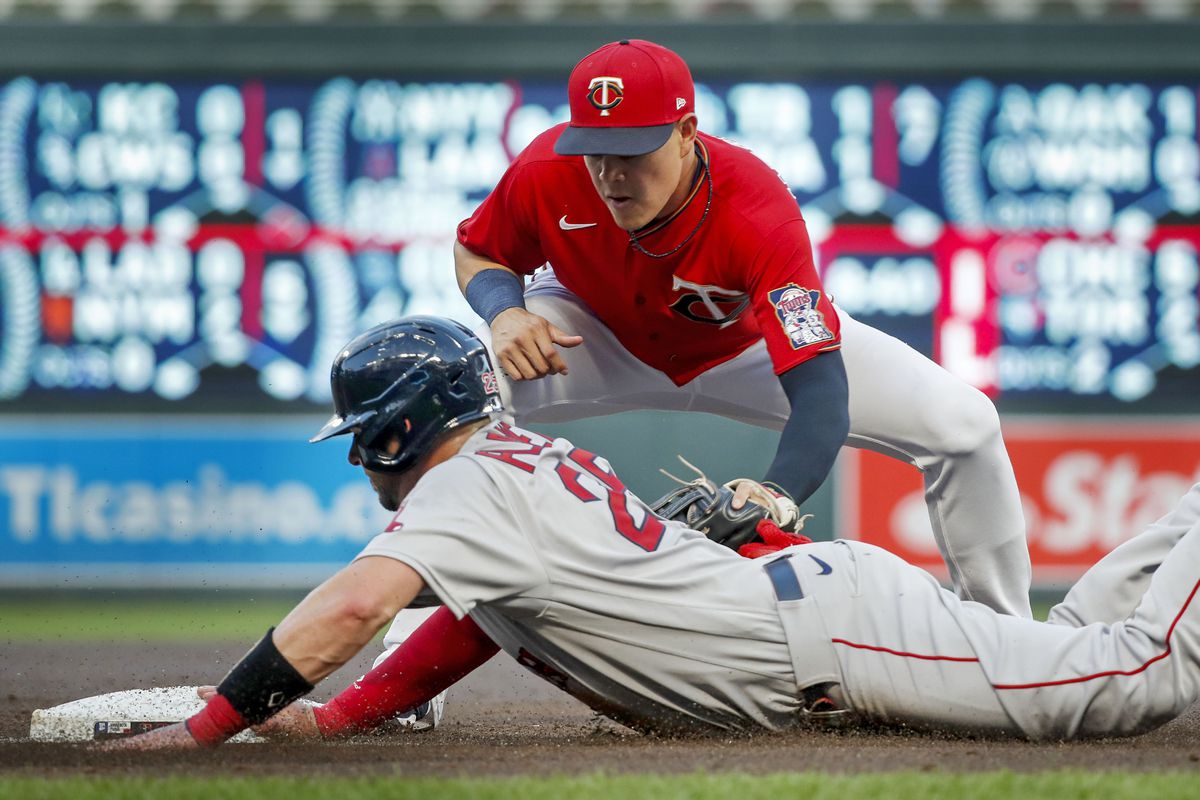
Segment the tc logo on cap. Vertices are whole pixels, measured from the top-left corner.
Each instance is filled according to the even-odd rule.
[[[587,97],[590,103],[601,111],[601,116],[609,116],[609,110],[616,107],[623,100],[623,82],[621,78],[604,76],[591,79],[589,84]]]

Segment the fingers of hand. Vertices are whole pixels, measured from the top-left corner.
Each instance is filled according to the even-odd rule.
[[[771,519],[782,527],[792,527],[799,517],[799,509],[791,498],[774,492],[760,483],[749,478],[740,478],[726,483],[726,487],[735,490],[734,509],[738,509],[748,500],[763,506],[767,509]]]
[[[258,726],[254,726],[255,733],[266,738],[277,739],[309,740],[321,737],[313,713],[313,703],[301,700],[294,703]]]
[[[752,482],[747,480],[739,480],[735,488],[734,496],[731,502],[731,507],[735,510],[741,509],[747,501],[752,499],[753,487]]]
[[[745,493],[747,498],[755,502],[768,508],[772,508],[774,502],[777,498],[776,494],[759,482],[752,479],[742,478],[735,481],[737,490]]]
[[[574,347],[582,344],[583,340],[582,336],[567,333],[552,324],[548,324],[548,327],[551,339],[555,344],[566,347]]]
[[[512,380],[531,380],[554,374],[567,374],[567,366],[555,344],[574,346],[582,341],[581,337],[567,335],[539,317],[532,317],[542,323],[523,326],[520,330],[504,335],[497,334],[492,341],[499,362]]]
[[[217,692],[216,687],[210,685],[208,686],[201,686],[197,687],[197,694],[200,699],[206,701],[210,700]]]
[[[298,726],[303,733],[304,737],[308,739],[321,739],[323,735],[317,722],[314,710],[317,704],[311,703],[307,703],[302,707],[300,711],[302,718]]]
[[[517,351],[499,357],[501,365],[508,376],[514,381],[525,380],[532,380],[543,376],[546,372],[539,372],[523,352]]]
[[[568,374],[568,369],[564,360],[556,348],[552,345],[547,345],[542,348],[542,354],[549,366],[550,374]]]
[[[524,353],[527,361],[536,373],[535,377],[540,377],[550,374],[556,374],[559,370],[554,367],[550,357],[556,355],[553,345],[539,337],[532,342],[529,348]]]

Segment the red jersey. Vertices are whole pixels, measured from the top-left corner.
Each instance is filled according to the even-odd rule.
[[[595,313],[634,356],[682,385],[764,338],[777,375],[840,343],[840,324],[816,273],[811,246],[798,204],[778,175],[751,152],[715,137],[699,133],[699,151],[709,168],[678,212],[638,233],[638,242],[651,253],[667,253],[695,231],[688,243],[665,258],[651,258],[632,246],[629,233],[618,227],[592,183],[582,157],[556,155],[552,148],[564,124],[542,133],[512,163],[496,187],[470,218],[459,224],[458,239],[469,251],[527,275],[549,261],[559,281]]]

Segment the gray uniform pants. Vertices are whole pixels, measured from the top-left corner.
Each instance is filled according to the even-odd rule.
[[[1171,513],[1084,575],[1048,624],[1001,615],[977,603],[965,602],[938,586],[933,577],[879,548],[855,542],[818,543],[788,550],[803,592],[814,599],[839,661],[842,696],[851,710],[868,718],[947,730],[1007,731],[1038,739],[1137,734],[1161,725],[1188,709],[1200,693],[1200,497],[1198,483]],[[1125,556],[1156,554],[1153,564]],[[1083,618],[1100,613],[1118,613],[1101,620]]]

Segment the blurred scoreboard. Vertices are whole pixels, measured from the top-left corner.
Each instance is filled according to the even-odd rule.
[[[0,411],[312,411],[326,404],[328,366],[340,345],[371,324],[406,313],[437,313],[475,322],[454,282],[451,254],[454,233],[529,140],[567,115],[560,83],[415,83],[380,80],[200,82],[46,82],[20,77],[0,84]],[[1123,409],[1193,412],[1200,360],[1198,321],[1200,186],[1197,86],[1146,83],[1020,84],[974,80],[926,83],[712,83],[697,87],[701,128],[749,147],[777,170],[803,208],[828,290],[845,311],[910,343],[996,398],[1002,410]]]

